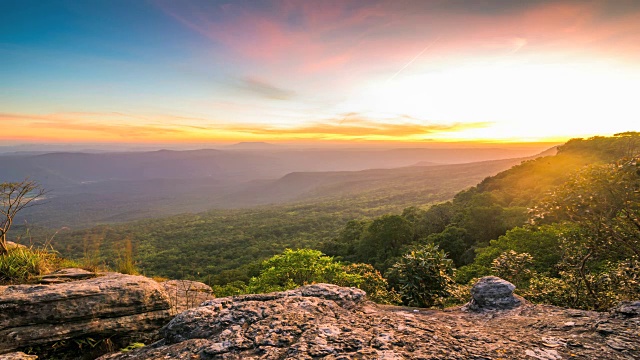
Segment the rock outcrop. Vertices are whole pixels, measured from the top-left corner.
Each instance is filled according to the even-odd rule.
[[[160,284],[146,277],[126,275],[115,273],[107,273],[100,276],[84,280],[49,284],[0,286],[0,353],[33,347],[45,347],[52,343],[71,339],[88,337],[105,338],[112,336],[124,337],[138,333],[149,334],[164,325],[171,319],[169,298]],[[60,274],[63,278],[76,275],[82,278],[88,274],[75,271],[67,271]]]
[[[492,276],[486,276],[477,281],[473,286],[471,290],[471,301],[463,307],[464,310],[475,311],[500,310],[507,310],[515,308],[523,304],[524,299],[514,294],[515,286],[511,283],[498,277]]]
[[[211,287],[201,282],[186,280],[169,280],[161,283],[169,297],[171,305],[171,310],[173,315],[180,313],[188,309],[200,306],[205,301],[210,300],[215,298]]]
[[[317,284],[286,292],[223,298],[207,301],[200,307],[182,312],[161,330],[162,340],[150,346],[125,353],[106,355],[100,360],[151,359],[454,359],[563,359],[575,358],[592,359],[640,359],[640,318],[631,316],[622,318],[608,314],[523,303],[506,311],[467,311],[457,308],[440,311],[376,305],[365,300],[365,294],[361,290],[324,284]],[[487,286],[502,286],[500,282],[492,281]]]

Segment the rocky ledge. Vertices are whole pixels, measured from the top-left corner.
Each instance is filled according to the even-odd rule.
[[[493,278],[484,280],[473,292],[473,301],[464,307],[440,311],[376,305],[366,300],[364,291],[325,284],[316,284],[285,292],[215,299],[180,314],[161,329],[162,341],[134,351],[103,356],[100,360],[151,359],[448,359],[532,359],[551,360],[575,358],[592,359],[640,359],[640,320],[637,303],[626,303],[610,313],[601,313],[530,304],[520,298],[513,298],[511,286]]]
[[[68,340],[90,337],[100,339],[116,336],[137,338],[143,333],[142,339],[150,339],[150,333],[155,331],[171,319],[169,298],[162,286],[149,278],[115,273],[91,274],[78,269],[68,269],[45,278],[47,284],[0,286],[0,354],[21,349],[52,348],[54,343],[59,345]]]

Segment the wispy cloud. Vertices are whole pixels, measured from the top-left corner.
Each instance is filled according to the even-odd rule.
[[[295,96],[295,91],[288,90],[274,85],[270,83],[254,77],[246,77],[241,79],[240,80],[239,87],[243,90],[245,90],[265,98],[276,100],[286,100],[290,99]]]
[[[157,2],[161,9],[184,25],[225,48],[231,57],[254,64],[268,65],[271,70],[280,70],[302,74],[392,67],[391,76],[428,45],[441,38],[429,51],[433,57],[459,55],[461,51],[478,53],[489,52],[515,53],[527,45],[538,51],[557,50],[558,45],[573,48],[579,46],[596,51],[619,52],[630,55],[640,47],[640,4],[636,1],[596,2],[590,1],[532,1],[524,2],[486,1],[470,3],[466,1],[401,1],[390,2],[366,1],[268,1],[262,6],[241,2],[219,6],[214,3],[193,3],[188,6],[167,1]],[[423,61],[428,61],[430,57],[425,56]]]
[[[375,138],[386,138],[390,140],[400,140],[406,138],[424,138],[435,134],[448,133],[453,133],[472,129],[489,127],[493,123],[487,122],[461,123],[434,123],[401,116],[383,121],[370,119],[355,113],[350,113],[341,118],[327,119],[321,122],[292,127],[238,126],[232,127],[236,131],[243,132],[267,137],[274,136],[280,137],[284,135],[297,137],[314,138],[366,139]]]

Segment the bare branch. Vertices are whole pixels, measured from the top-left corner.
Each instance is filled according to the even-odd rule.
[[[42,199],[48,193],[38,183],[28,178],[20,182],[6,182],[0,183],[0,255],[5,255],[8,251],[6,236],[13,223],[15,216],[21,211],[31,206],[38,205],[37,200]]]

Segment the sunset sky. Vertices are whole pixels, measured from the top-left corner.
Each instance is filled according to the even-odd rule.
[[[0,0],[0,145],[30,143],[188,143],[254,141],[287,142],[381,142],[483,141],[488,142],[557,141],[640,129],[640,0],[593,1],[431,0],[403,1],[194,1],[116,0],[94,1]]]

